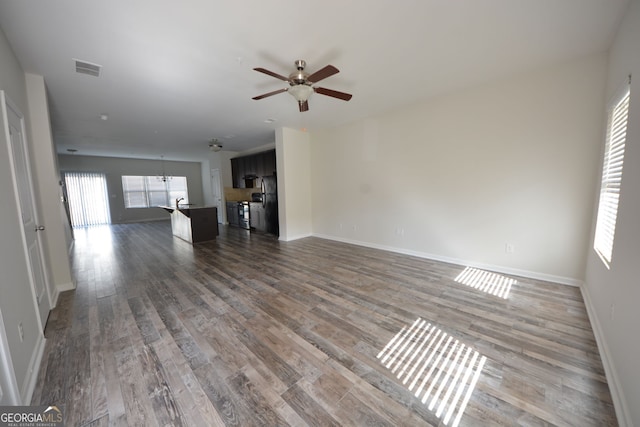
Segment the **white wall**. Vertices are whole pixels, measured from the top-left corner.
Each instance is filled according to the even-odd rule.
[[[37,197],[39,201],[40,223],[45,226],[45,232],[41,234],[47,255],[47,264],[50,271],[51,284],[52,307],[56,305],[57,296],[60,292],[75,288],[72,277],[68,253],[69,243],[67,239],[68,234],[65,228],[69,227],[62,201],[62,194],[57,167],[57,156],[52,138],[44,77],[26,73],[26,79],[29,113],[31,120],[31,134],[32,158],[35,166],[33,170]]]
[[[235,155],[231,157],[240,157],[258,153],[266,151],[275,149],[275,142],[273,143],[263,144],[263,145],[239,152],[235,152]]]
[[[585,250],[588,242],[601,138],[606,56],[602,54],[565,63],[429,100],[413,106],[330,130],[312,133],[311,148],[313,234],[439,259],[488,267],[502,271],[576,284],[584,278]],[[514,245],[514,253],[505,253],[505,243]]]
[[[588,247],[588,257],[586,273],[585,296],[590,304],[590,316],[599,341],[600,352],[606,360],[605,366],[611,391],[617,400],[616,408],[620,425],[640,426],[640,369],[637,364],[640,359],[640,340],[637,335],[640,322],[640,311],[637,306],[640,301],[640,284],[638,278],[638,264],[640,260],[640,154],[640,57],[638,49],[640,45],[640,2],[632,1],[610,52],[606,94],[609,99],[632,73],[630,113],[623,169],[622,185],[611,266],[608,271],[592,248],[592,241]],[[595,195],[599,192],[599,181],[591,188]],[[600,146],[604,147],[604,141],[601,137]],[[601,157],[597,166],[601,168]],[[596,208],[594,203],[594,222]]]
[[[167,212],[160,208],[147,208],[125,209],[124,205],[121,176],[126,175],[154,176],[162,174],[162,162],[158,160],[151,160],[71,155],[59,155],[59,165],[61,172],[71,171],[80,172],[97,172],[106,174],[107,183],[110,199],[110,210],[112,223],[122,223],[164,219],[169,219]],[[189,202],[199,206],[204,204],[202,185],[203,180],[201,168],[201,164],[197,162],[165,161],[164,166],[166,175],[179,176],[186,176],[189,195]]]
[[[203,201],[203,205],[207,206],[211,206],[215,205],[215,201],[213,200],[211,180],[211,167],[208,159],[200,163],[202,183]]]
[[[310,138],[308,133],[286,128],[281,128],[276,131],[276,159],[279,224],[279,239],[286,241],[306,237],[312,235],[312,215],[310,190],[311,186],[310,162],[311,158]]]
[[[38,366],[28,366],[39,350],[43,337],[37,315],[29,279],[28,266],[24,251],[17,242],[22,242],[21,220],[19,216],[10,165],[7,136],[2,122],[0,130],[0,196],[3,202],[0,206],[0,270],[0,314],[4,328],[0,328],[0,338],[9,348],[9,354],[5,354],[12,362],[15,382],[19,387],[17,401],[9,398],[7,389],[1,401],[14,404],[23,403],[19,397],[28,400],[31,392],[28,385],[35,374],[30,369],[35,369],[36,374]],[[0,30],[0,88],[18,107],[26,118],[26,126],[29,130],[28,107],[24,73],[7,42],[4,34]],[[6,360],[2,360],[3,366],[0,372],[0,383],[6,386],[5,369]],[[19,340],[18,323],[22,323],[24,331],[24,341]]]

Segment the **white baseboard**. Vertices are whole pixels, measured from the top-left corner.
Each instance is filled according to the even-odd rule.
[[[286,236],[280,235],[279,238],[280,241],[285,241],[285,242],[297,240],[304,238],[313,236],[313,234],[309,233],[307,234],[303,234],[291,236]]]
[[[468,266],[505,274],[523,277],[577,287],[581,287],[582,281],[577,279],[518,269],[496,265],[480,263],[473,261],[443,256],[424,252],[360,241],[340,237],[321,234],[313,234],[314,237],[346,243],[408,255],[463,266]]]
[[[33,394],[36,384],[40,366],[44,352],[45,344],[46,341],[43,334],[40,334],[29,365],[28,373],[24,380],[21,392],[21,400],[23,405],[30,405]]]
[[[588,315],[595,337],[609,387],[618,423],[620,427],[632,427],[633,425],[622,387],[613,364],[605,337],[587,288],[584,284],[580,289],[584,300]]]
[[[54,293],[52,297],[52,305],[51,309],[55,308],[57,305],[57,303],[60,293],[67,291],[74,290],[76,289],[76,286],[74,282],[69,282],[61,285],[57,285],[54,289]]]
[[[76,289],[76,287],[75,283],[71,282],[69,282],[64,284],[58,285],[56,287],[56,291],[57,289],[58,293]]]
[[[59,297],[60,292],[58,288],[56,286],[54,289],[54,292],[51,299],[51,305],[50,309],[52,310],[57,306],[57,302]]]

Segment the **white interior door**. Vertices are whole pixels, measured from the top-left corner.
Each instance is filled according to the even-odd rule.
[[[30,265],[31,283],[42,329],[44,329],[51,306],[48,292],[47,279],[44,266],[42,244],[38,234],[44,232],[44,226],[39,224],[33,196],[33,188],[29,164],[29,158],[24,129],[24,118],[17,108],[5,97],[5,101],[10,137],[10,145],[12,169],[15,185],[17,190],[24,237],[24,244]]]
[[[222,202],[222,195],[221,184],[220,173],[219,169],[211,169],[211,184],[214,203],[217,208],[218,223],[223,223]]]

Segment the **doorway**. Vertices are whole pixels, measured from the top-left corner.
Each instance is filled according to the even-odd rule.
[[[69,208],[69,212],[71,223],[73,228],[99,225],[110,224],[110,215],[108,195],[106,180],[106,175],[102,173],[70,172],[65,172],[64,175]]]

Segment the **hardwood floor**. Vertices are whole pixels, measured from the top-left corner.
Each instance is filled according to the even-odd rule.
[[[78,290],[62,294],[46,328],[47,343],[32,404],[59,405],[68,426],[151,425],[217,426],[334,425],[447,426],[526,425],[604,426],[617,424],[603,368],[579,289],[521,278],[507,278],[457,266],[314,238],[282,243],[273,237],[222,227],[218,240],[193,246],[172,237],[168,221],[77,230],[72,263]]]

